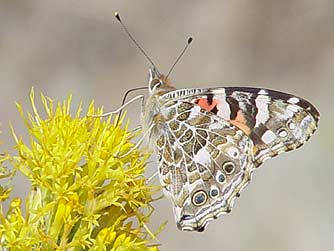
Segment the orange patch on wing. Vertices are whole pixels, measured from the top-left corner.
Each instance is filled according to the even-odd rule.
[[[248,127],[246,123],[247,123],[247,121],[242,112],[242,111],[239,110],[235,119],[234,120],[230,120],[230,123],[242,130],[242,131],[248,135],[250,135],[251,131],[251,128]]]
[[[201,98],[196,100],[196,104],[200,106],[202,108],[210,112],[218,103],[217,100],[213,100],[211,106],[208,102],[208,99],[204,98]]]

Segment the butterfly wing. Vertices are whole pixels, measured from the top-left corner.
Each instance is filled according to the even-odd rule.
[[[242,130],[210,112],[191,102],[179,101],[170,101],[163,105],[162,113],[166,115],[164,122],[159,131],[156,143],[158,155],[160,180],[166,194],[173,202],[176,221],[180,230],[203,231],[207,224],[221,214],[230,212],[235,199],[243,188],[249,183],[254,165],[252,161],[252,155],[253,143]]]
[[[184,101],[191,102],[220,117],[234,125],[243,131],[253,141],[254,145],[253,149],[254,163],[258,166],[265,160],[275,156],[283,152],[289,151],[300,147],[307,141],[317,128],[319,117],[319,113],[313,105],[304,99],[285,93],[271,90],[256,88],[232,87],[226,88],[190,89],[178,90],[164,95],[178,97]]]
[[[208,223],[222,214],[230,212],[235,199],[241,191],[250,181],[253,170],[266,159],[301,146],[307,141],[316,129],[319,118],[319,113],[309,102],[289,94],[269,90],[252,88],[215,88],[211,89],[182,89],[167,93],[160,97],[161,114],[165,118],[158,123],[157,138],[156,144],[158,153],[160,180],[165,192],[171,199],[174,205],[174,212],[179,230],[203,231]]]

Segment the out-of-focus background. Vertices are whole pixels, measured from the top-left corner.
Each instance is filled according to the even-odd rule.
[[[227,82],[233,82],[237,85],[265,87],[293,93],[310,101],[319,109],[322,116],[319,129],[308,144],[299,150],[266,162],[254,176],[253,182],[242,194],[231,215],[222,217],[209,225],[208,229],[203,233],[180,232],[175,226],[170,202],[166,198],[154,204],[156,209],[151,225],[153,229],[166,219],[170,221],[159,237],[163,250],[292,250],[332,250],[334,243],[334,161],[333,157],[334,137],[334,0],[322,0],[196,1],[158,0],[152,1],[80,0],[0,0],[0,115],[3,133],[0,138],[6,143],[2,148],[6,149],[14,144],[9,131],[8,121],[12,122],[18,134],[26,135],[23,124],[13,102],[19,101],[28,107],[28,95],[31,87],[55,99],[62,100],[71,92],[74,96],[74,106],[81,100],[87,105],[93,99],[107,110],[111,110],[120,105],[122,94],[130,88],[146,85],[149,64],[124,33],[113,14],[116,10],[120,12],[128,28],[163,72],[167,71],[191,34],[195,40],[170,77],[177,87],[204,87],[223,86]],[[29,185],[20,178],[15,181],[17,186],[14,195],[24,195]],[[128,115],[135,126],[139,121],[139,108],[134,104]],[[153,173],[157,165],[151,164],[149,173]]]

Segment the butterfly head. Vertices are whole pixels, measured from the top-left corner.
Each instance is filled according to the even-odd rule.
[[[153,67],[149,69],[148,87],[150,94],[157,93],[161,92],[164,93],[174,90],[175,90],[175,88],[171,86],[170,82],[166,77],[165,75],[160,74],[160,72],[155,68]]]

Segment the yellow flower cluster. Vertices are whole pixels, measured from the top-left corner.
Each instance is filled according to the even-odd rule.
[[[92,117],[88,115],[103,113],[101,109],[95,109],[92,101],[88,109],[87,116],[81,116],[81,104],[73,117],[70,112],[71,96],[62,103],[56,103],[41,94],[41,99],[44,107],[45,119],[41,117],[35,105],[33,89],[30,96],[33,113],[25,115],[21,105],[17,104],[18,109],[28,129],[30,137],[30,144],[26,144],[13,132],[16,143],[17,155],[8,157],[15,169],[25,175],[31,182],[31,190],[25,204],[25,216],[21,210],[21,199],[16,198],[11,201],[8,210],[4,213],[4,207],[0,204],[0,250],[68,250],[72,251],[81,250],[113,250],[117,251],[134,250],[158,250],[154,235],[146,226],[153,209],[151,205],[153,195],[160,189],[147,184],[143,175],[149,153],[138,148],[132,151],[134,144],[130,141],[139,135],[127,131],[128,127],[121,118],[119,123]],[[10,188],[0,187],[0,203],[9,197]]]
[[[1,182],[0,185],[0,209],[1,207],[1,203],[9,198],[11,190],[12,190],[9,186],[11,179],[14,175],[14,172],[10,172],[3,164],[7,159],[8,161],[8,155],[2,154],[1,153],[0,160],[0,180],[4,180],[9,178],[9,180],[6,185],[3,185],[4,182]]]

